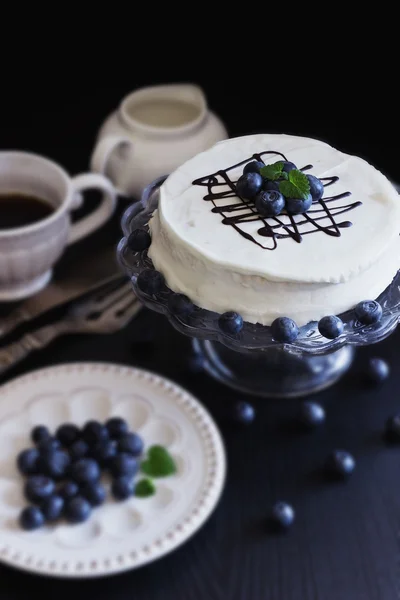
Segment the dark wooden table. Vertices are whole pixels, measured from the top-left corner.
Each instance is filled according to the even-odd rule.
[[[75,600],[137,600],[397,600],[400,592],[399,534],[400,522],[400,447],[386,447],[381,435],[386,417],[400,410],[399,330],[381,344],[359,350],[352,369],[337,385],[315,397],[326,407],[327,421],[322,427],[311,433],[300,433],[291,426],[299,401],[253,401],[257,414],[255,422],[249,426],[238,427],[232,424],[230,414],[234,403],[242,397],[201,374],[192,374],[186,364],[191,341],[177,333],[162,316],[143,310],[126,330],[106,338],[78,336],[64,337],[15,368],[3,381],[36,368],[71,361],[109,361],[148,368],[173,379],[193,392],[214,415],[226,444],[228,467],[226,487],[218,507],[203,528],[187,543],[165,558],[135,571],[103,579],[75,581],[50,579],[0,567],[0,600],[25,600],[35,593],[43,600],[66,594]],[[88,90],[85,97],[69,99],[57,107],[37,104],[17,127],[4,118],[2,147],[19,147],[50,155],[61,162],[73,173],[86,169],[96,126],[128,88],[110,90],[102,102],[95,103],[96,94]],[[339,141],[350,150],[360,149],[394,177],[396,164],[389,151],[385,154],[379,151],[383,143],[377,132],[368,147],[327,121],[296,122],[293,116],[289,122],[291,132],[330,135],[332,144]],[[266,119],[260,102],[250,113],[250,102],[242,108],[241,119],[234,114],[245,100],[242,94],[226,111],[231,134],[240,134],[254,130],[284,129],[284,117]],[[321,467],[328,453],[337,447],[353,452],[357,462],[353,476],[346,483],[330,483],[321,476]],[[279,498],[292,503],[296,512],[296,523],[286,535],[273,535],[266,529],[266,515],[271,504]],[[96,245],[119,239],[119,224],[118,215],[88,242],[70,250],[63,260],[75,261],[81,252],[95,251]],[[363,373],[370,356],[382,356],[391,363],[391,378],[378,388],[367,385]],[[210,83],[209,92],[222,115],[223,104],[221,88]]]

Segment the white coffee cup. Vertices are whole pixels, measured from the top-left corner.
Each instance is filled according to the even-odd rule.
[[[106,222],[115,210],[117,196],[114,186],[104,175],[92,173],[82,174],[71,178],[63,168],[47,158],[32,153],[16,151],[0,151],[0,195],[11,193],[19,193],[37,197],[49,203],[54,209],[48,217],[28,225],[9,229],[2,229],[0,224],[0,301],[9,301],[23,299],[36,293],[46,286],[52,275],[52,268],[61,256],[67,246],[90,234]],[[95,210],[75,223],[71,224],[70,213],[80,207],[83,201],[82,192],[88,189],[99,189],[103,194],[102,201]]]

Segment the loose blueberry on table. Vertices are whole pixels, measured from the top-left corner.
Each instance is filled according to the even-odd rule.
[[[380,383],[384,381],[388,377],[390,373],[390,369],[388,363],[384,360],[380,358],[374,357],[369,360],[368,367],[368,379],[374,383]]]
[[[323,407],[319,404],[315,402],[308,401],[304,401],[300,406],[299,415],[299,420],[301,424],[305,427],[310,428],[314,428],[321,424],[325,421],[325,411]]]
[[[235,420],[241,423],[245,423],[247,424],[253,421],[255,417],[255,413],[254,409],[252,405],[248,403],[243,401],[236,404],[234,408],[234,414]]]
[[[327,471],[329,475],[339,478],[345,478],[349,476],[354,471],[355,467],[355,461],[353,457],[349,452],[342,450],[335,450],[328,458],[326,465]]]
[[[283,501],[279,501],[272,507],[270,515],[270,523],[275,529],[284,530],[289,528],[293,523],[295,518],[295,514],[294,510],[291,505]]]
[[[45,523],[52,524],[63,518],[69,523],[74,524],[82,523],[89,519],[94,510],[105,502],[107,495],[106,489],[101,481],[102,474],[107,473],[113,477],[110,494],[119,501],[132,497],[146,498],[156,493],[155,485],[150,478],[165,477],[174,474],[177,469],[172,458],[163,446],[151,446],[144,457],[144,441],[138,434],[130,430],[127,421],[115,415],[103,423],[94,420],[88,421],[82,429],[72,423],[64,423],[60,425],[53,436],[45,425],[37,426],[31,431],[31,439],[37,446],[23,450],[16,456],[16,464],[21,475],[25,476],[24,495],[31,504],[23,509],[19,516],[20,527],[29,532],[42,527]],[[136,482],[135,477],[140,470],[147,476]]]

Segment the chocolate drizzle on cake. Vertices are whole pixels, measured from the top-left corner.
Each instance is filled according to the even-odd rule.
[[[299,243],[303,240],[303,236],[320,231],[334,237],[340,237],[342,228],[349,228],[352,224],[349,220],[337,221],[337,218],[361,205],[360,201],[340,205],[332,204],[351,195],[350,191],[330,196],[324,196],[319,202],[314,202],[308,212],[294,216],[284,214],[274,217],[264,217],[258,213],[253,201],[247,200],[239,196],[236,189],[236,182],[230,179],[229,172],[253,160],[264,162],[263,157],[270,155],[280,156],[284,162],[288,160],[282,153],[275,151],[266,151],[256,154],[228,168],[194,180],[192,184],[208,188],[207,193],[202,199],[213,204],[212,212],[221,215],[223,224],[232,226],[240,235],[264,249],[273,250],[277,247],[277,239],[290,238]],[[241,227],[244,223],[259,221],[261,226],[257,231],[259,236],[270,239],[273,244],[269,246],[263,245]],[[326,188],[336,183],[340,177],[334,176],[330,177],[320,178]],[[313,165],[306,165],[299,170],[304,171],[311,169]],[[229,202],[229,198],[235,198],[235,202]],[[328,219],[330,224],[323,224]],[[239,197],[241,202],[236,202]]]

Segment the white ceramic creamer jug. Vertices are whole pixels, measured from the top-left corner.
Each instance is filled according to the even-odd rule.
[[[115,112],[109,116],[100,128],[90,163],[91,170],[106,175],[113,183],[120,194],[139,198],[145,186],[160,176],[169,174],[188,159],[228,136],[225,126],[217,116],[209,110],[205,96],[201,88],[193,84],[171,84],[141,88],[124,98]]]

